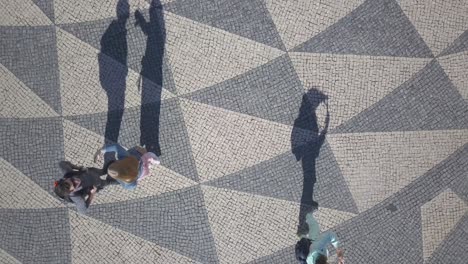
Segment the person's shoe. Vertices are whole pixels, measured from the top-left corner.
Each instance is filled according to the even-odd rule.
[[[151,164],[155,165],[159,165],[161,163],[159,157],[156,156],[156,158],[153,158],[150,160]]]
[[[312,200],[311,207],[311,212],[314,212],[318,210],[319,206],[319,204],[317,202],[313,201]]]
[[[302,224],[298,225],[297,231],[296,234],[298,237],[302,237],[307,235],[309,231],[309,229],[308,224],[304,221]]]

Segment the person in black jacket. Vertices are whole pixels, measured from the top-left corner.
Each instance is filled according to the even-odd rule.
[[[63,161],[58,164],[64,173],[64,177],[54,183],[54,191],[57,196],[68,202],[71,202],[75,204],[79,213],[85,214],[95,196],[96,192],[101,189],[110,184],[116,184],[117,182],[113,179],[107,176],[104,180],[100,177],[105,174],[106,168],[101,169],[90,167],[77,166],[68,161]],[[110,163],[105,166],[108,167]]]

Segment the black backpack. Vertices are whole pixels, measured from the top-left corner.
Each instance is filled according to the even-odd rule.
[[[301,238],[296,244],[295,249],[295,254],[296,260],[297,260],[302,264],[306,264],[306,260],[309,253],[310,247],[310,246],[312,243],[310,239],[305,238]]]

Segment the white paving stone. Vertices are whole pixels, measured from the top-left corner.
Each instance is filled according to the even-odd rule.
[[[280,1],[272,0],[265,0],[266,3],[273,20],[288,50],[293,48],[299,45],[323,31],[330,26],[349,13],[365,1],[363,0],[335,0],[321,1],[299,0],[284,0]]]
[[[439,245],[441,245],[447,236],[453,229],[461,218],[468,213],[468,204],[462,200],[454,193],[449,188],[421,207],[422,226],[423,246],[423,252],[425,261],[429,258]]]
[[[347,134],[330,134],[327,139],[343,174],[360,212],[367,210],[400,190],[426,172],[468,142],[468,130],[445,130],[443,131],[425,131],[403,132],[369,133]]]

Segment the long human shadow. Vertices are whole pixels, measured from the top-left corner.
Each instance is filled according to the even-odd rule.
[[[129,5],[128,0],[119,0],[116,9],[117,18],[111,22],[101,38],[100,42],[101,48],[98,56],[99,66],[99,72],[100,82],[107,95],[108,103],[107,120],[105,130],[105,137],[106,143],[114,143],[118,141],[119,134],[124,111],[126,83],[126,78],[128,73],[127,62],[128,49],[126,24],[130,14]],[[115,64],[115,61],[120,62]]]
[[[303,186],[299,218],[298,233],[306,233],[307,229],[305,222],[305,216],[308,212],[312,211],[318,207],[318,203],[313,200],[313,196],[314,186],[316,182],[316,159],[318,158],[321,148],[324,143],[329,123],[328,105],[327,108],[327,114],[324,127],[320,133],[317,118],[316,110],[321,103],[327,104],[328,97],[317,89],[313,88],[303,95],[302,100],[298,116],[295,120],[291,136],[291,141],[292,151],[297,161],[301,161],[303,173]]]
[[[145,146],[147,150],[152,152],[159,156],[161,155],[161,149],[159,139],[161,104],[161,99],[163,80],[163,62],[166,37],[166,33],[163,10],[162,3],[158,0],[152,0],[149,11],[149,20],[148,22],[140,11],[135,12],[136,25],[139,26],[147,37],[146,47],[144,56],[142,60],[141,76],[141,92],[142,96],[141,101],[140,126],[140,145]]]

